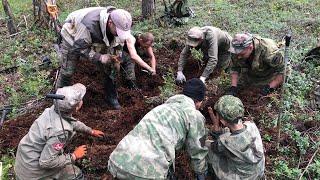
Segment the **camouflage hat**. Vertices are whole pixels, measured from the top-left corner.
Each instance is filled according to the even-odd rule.
[[[62,88],[57,89],[56,94],[63,95],[65,96],[64,100],[58,100],[57,102],[61,111],[68,112],[72,111],[80,101],[82,101],[83,98],[86,92],[86,87],[82,84],[78,83],[71,86],[67,86]]]
[[[200,27],[196,27],[198,26],[192,28],[187,32],[187,36],[186,43],[188,46],[195,47],[199,45],[201,41],[201,39],[204,39],[204,34]]]
[[[218,101],[215,103],[214,108],[222,117],[225,120],[231,123],[237,123],[239,119],[243,117],[244,115],[244,106],[240,99],[231,95],[225,95],[221,97],[220,97]]]
[[[125,41],[131,34],[131,32],[132,18],[131,14],[127,11],[122,9],[115,9],[117,10],[113,10],[110,15],[111,18],[113,23],[115,24],[116,28],[117,34],[121,41]]]
[[[253,37],[252,35],[248,33],[243,33],[245,34],[237,34],[233,37],[229,51],[234,54],[238,54],[240,53],[252,43]]]

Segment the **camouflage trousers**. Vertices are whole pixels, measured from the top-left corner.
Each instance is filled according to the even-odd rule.
[[[126,80],[130,80],[134,81],[136,80],[135,71],[135,64],[132,60],[130,56],[127,52],[123,52],[122,54],[121,61],[121,66],[124,68],[120,70],[123,71],[123,74]]]
[[[84,176],[80,168],[74,165],[70,164],[67,164],[62,170],[55,174],[49,177],[43,178],[41,179],[44,180],[53,180],[51,179],[58,180],[84,180]],[[16,174],[16,180],[21,180],[23,179],[19,178]]]
[[[78,59],[68,56],[68,52],[71,47],[65,40],[62,40],[62,41],[60,49],[61,53],[60,62],[60,70],[58,78],[56,84],[56,88],[58,88],[71,85],[71,81],[72,77],[75,72],[77,65],[78,62],[82,61],[82,59]],[[100,71],[104,72],[106,78],[107,77],[108,77],[113,80],[115,79],[117,73],[115,69],[112,64],[103,64],[100,62],[95,62],[95,63],[97,67]]]
[[[109,160],[108,163],[108,169],[111,174],[112,174],[113,178],[116,178],[121,180],[122,179],[139,180],[146,180],[151,178],[145,178],[139,177],[135,175],[131,174],[120,168],[115,165]],[[165,180],[175,180],[171,178],[173,176],[168,175],[166,179],[165,177]],[[156,179],[163,179],[159,177],[159,178]]]

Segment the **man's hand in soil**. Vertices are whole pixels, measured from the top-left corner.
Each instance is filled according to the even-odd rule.
[[[176,82],[181,84],[185,82],[186,81],[186,77],[185,76],[182,72],[183,71],[178,71],[177,73]]]
[[[213,131],[220,131],[221,127],[220,129],[220,122],[218,116],[216,115],[215,114],[210,106],[209,108],[208,106],[208,112],[213,125]]]
[[[106,64],[110,62],[112,57],[110,57],[112,56],[108,54],[104,54],[100,56],[100,59],[99,59],[102,64]]]
[[[86,145],[82,145],[82,146],[77,147],[73,153],[72,154],[73,160],[75,160],[82,159],[87,153],[87,149]]]
[[[105,134],[101,131],[99,130],[94,130],[96,129],[92,130],[92,131],[91,135],[95,137],[101,137],[99,138],[104,137]]]

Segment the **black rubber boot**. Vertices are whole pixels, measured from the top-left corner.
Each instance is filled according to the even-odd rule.
[[[106,77],[105,80],[104,88],[105,90],[105,99],[108,105],[115,109],[120,109],[121,107],[119,103],[117,98],[117,94],[115,84],[113,80],[109,77]]]

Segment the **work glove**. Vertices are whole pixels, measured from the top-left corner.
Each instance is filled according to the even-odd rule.
[[[87,153],[87,149],[86,145],[82,145],[82,146],[77,147],[73,153],[73,154],[75,158],[75,160],[80,159],[82,159]]]
[[[104,134],[102,131],[98,130],[94,130],[96,129],[92,130],[91,135],[95,137],[103,137],[104,135]]]
[[[183,73],[181,72],[183,71],[178,71],[177,73],[176,82],[178,83],[182,83],[186,81],[186,79]]]
[[[238,87],[234,86],[231,86],[226,92],[225,94],[228,95],[237,96],[238,92]]]
[[[263,96],[266,96],[271,93],[275,91],[275,89],[270,87],[269,85],[266,85],[262,88],[261,93]]]
[[[199,79],[205,84],[206,77],[201,76]]]

